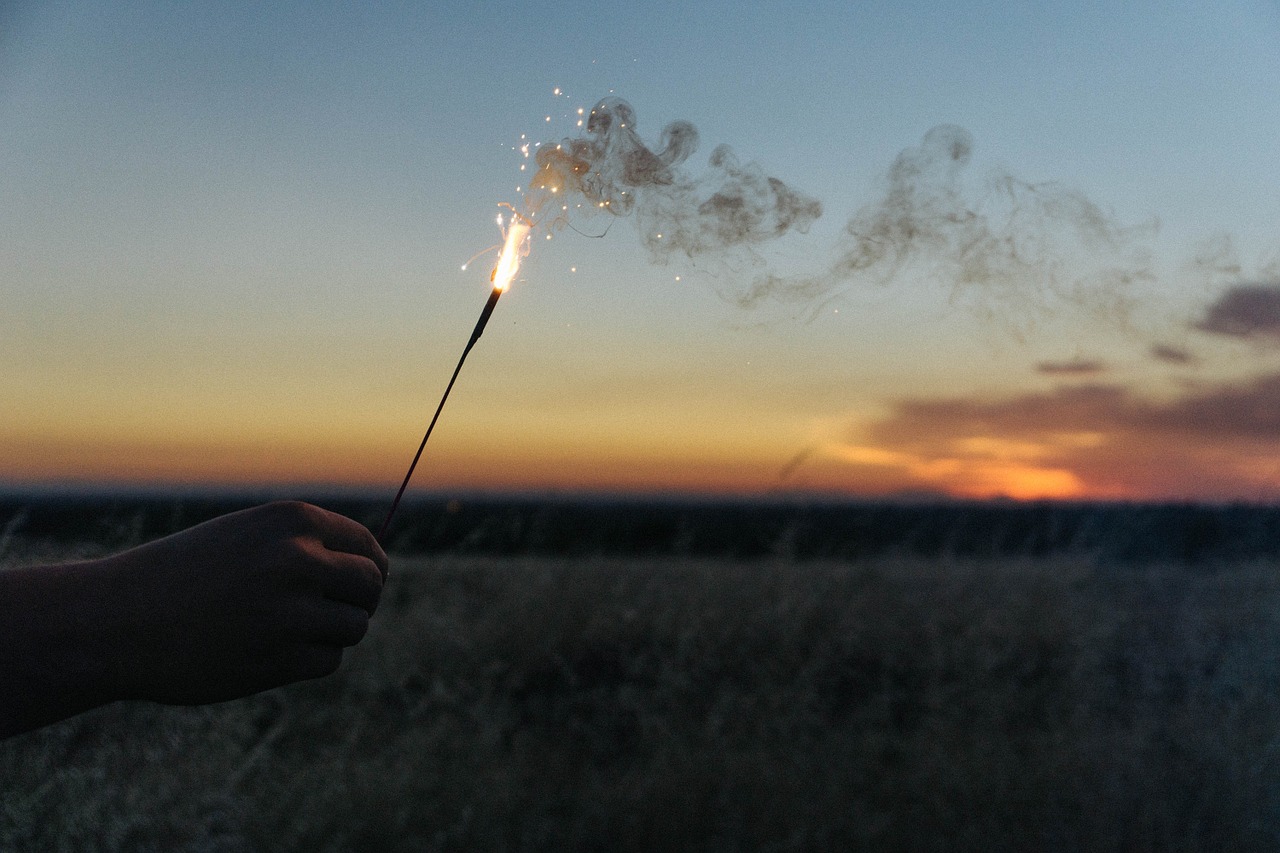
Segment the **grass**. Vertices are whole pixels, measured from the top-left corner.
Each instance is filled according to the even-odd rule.
[[[585,557],[570,559],[445,555],[397,560],[371,633],[334,676],[203,709],[122,703],[0,744],[0,850],[1028,850],[1275,850],[1280,843],[1280,578],[1271,562],[1100,567],[1086,557],[971,560],[878,557],[854,562]]]

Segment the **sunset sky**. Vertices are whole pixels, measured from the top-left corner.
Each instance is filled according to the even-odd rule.
[[[468,361],[415,477],[415,489],[605,491],[1277,500],[1280,485],[1280,2],[1027,3],[1023,2],[495,4],[18,2],[0,5],[0,485],[355,486],[395,490],[488,294],[493,252],[463,264],[500,240],[499,202],[523,207],[538,145],[584,135],[577,123],[601,97],[623,97],[635,110],[634,132],[656,152],[668,122],[692,121],[701,144],[654,193],[688,192],[640,199],[632,216],[570,211],[569,227],[536,227],[530,256]],[[718,243],[702,219],[730,171],[710,164],[720,143],[777,199],[819,200],[822,217]],[[694,253],[672,243],[697,234]]]

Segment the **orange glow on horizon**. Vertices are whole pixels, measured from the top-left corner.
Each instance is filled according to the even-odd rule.
[[[1043,455],[1044,448],[1034,444],[984,437],[959,440],[954,443],[957,450],[975,452],[972,456],[962,452],[938,456],[925,456],[873,446],[839,446],[833,449],[833,455],[844,462],[863,468],[879,468],[898,473],[902,478],[955,497],[983,499],[1001,497],[1023,500],[1055,499],[1066,500],[1090,497],[1089,492],[1076,474],[1066,468],[1039,466],[1029,460]]]
[[[960,497],[981,498],[1004,497],[1020,500],[1036,500],[1047,499],[1066,500],[1086,497],[1084,486],[1075,474],[1068,470],[997,464],[986,468],[979,468],[972,472],[973,482],[972,486],[955,488],[953,493]]]
[[[839,495],[868,499],[915,494],[981,500],[1149,500],[1236,496],[1232,486],[1183,491],[1140,457],[1103,468],[1061,454],[1039,458],[999,458],[998,448],[1017,450],[1009,456],[1029,455],[1034,442],[1019,439],[1000,446],[995,439],[964,445],[988,453],[966,456],[954,440],[934,454],[920,448],[909,451],[888,447],[829,444],[818,446],[794,469],[786,468],[789,448],[765,441],[725,441],[724,433],[711,429],[677,435],[668,428],[652,431],[601,430],[591,437],[565,437],[562,423],[527,422],[514,441],[510,434],[469,427],[465,409],[426,457],[413,490],[425,493],[458,490],[500,493],[504,491],[756,495],[785,493]],[[1,434],[0,482],[13,487],[50,483],[198,488],[241,487],[350,487],[391,493],[403,472],[403,438],[398,428],[384,422],[374,429],[350,428],[323,433],[289,434],[281,430],[246,433],[143,435]],[[1272,479],[1258,479],[1257,495],[1273,495]],[[1195,447],[1187,447],[1180,458],[1194,458]]]

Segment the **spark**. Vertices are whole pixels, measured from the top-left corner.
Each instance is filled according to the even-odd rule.
[[[533,226],[532,222],[512,209],[511,221],[506,227],[504,244],[491,276],[495,291],[504,292],[509,288],[518,271],[521,258],[528,254],[528,236]],[[499,225],[502,226],[502,217],[499,213]]]
[[[461,270],[464,271],[468,270],[470,264],[482,256],[500,248],[498,245],[493,245],[479,251],[474,254],[465,261],[461,266]],[[500,215],[499,217],[499,226],[501,226]]]

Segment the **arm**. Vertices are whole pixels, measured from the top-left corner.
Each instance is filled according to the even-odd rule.
[[[167,703],[190,704],[228,700],[298,680],[323,676],[337,670],[344,649],[363,638],[386,576],[387,558],[367,529],[348,518],[306,504],[284,501],[231,514],[104,559],[0,571],[0,738],[34,728],[118,699],[149,699]]]

